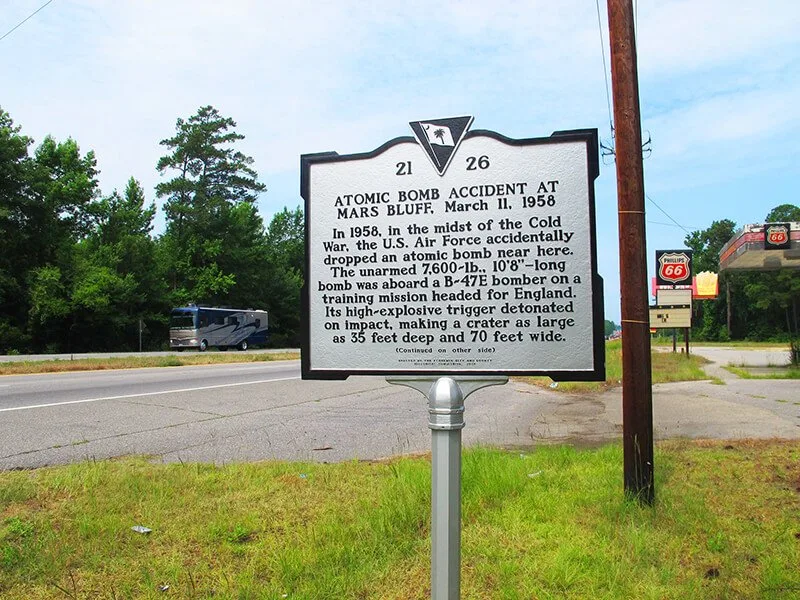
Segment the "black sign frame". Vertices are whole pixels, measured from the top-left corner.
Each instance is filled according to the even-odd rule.
[[[657,250],[655,253],[655,273],[657,286],[664,287],[691,287],[693,272],[693,251],[689,249],[679,249],[675,250]],[[663,255],[684,255],[687,259],[687,276],[679,281],[676,281],[663,278],[661,274],[661,263]]]

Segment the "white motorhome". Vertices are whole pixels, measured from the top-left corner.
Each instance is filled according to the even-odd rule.
[[[189,306],[173,308],[170,315],[169,335],[170,339],[170,349],[183,350],[188,348],[203,351],[210,347],[216,347],[223,351],[233,347],[245,351],[249,346],[266,344],[269,336],[267,312],[262,310],[209,307],[190,305]]]

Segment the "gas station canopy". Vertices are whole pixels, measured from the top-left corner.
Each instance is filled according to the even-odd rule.
[[[800,269],[800,222],[748,224],[730,239],[720,252],[720,272],[727,269],[734,270],[757,270]]]

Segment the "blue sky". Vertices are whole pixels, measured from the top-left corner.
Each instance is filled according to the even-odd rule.
[[[82,149],[97,152],[102,192],[109,193],[133,176],[141,181],[150,199],[155,201],[156,163],[163,150],[157,143],[173,133],[176,118],[189,116],[208,103],[237,121],[239,131],[247,136],[240,149],[253,157],[261,179],[268,187],[259,204],[266,221],[279,209],[299,206],[299,155],[329,150],[347,153],[368,151],[397,136],[410,135],[408,121],[466,114],[475,115],[474,127],[518,138],[548,136],[553,130],[596,127],[607,143],[610,133],[602,50],[609,65],[605,0],[600,0],[603,46],[594,0],[571,0],[402,2],[210,0],[56,0],[0,43],[0,104],[37,144],[46,134],[77,139]],[[702,229],[725,217],[740,225],[762,221],[769,210],[780,203],[798,204],[800,103],[800,4],[795,0],[769,0],[759,3],[741,0],[640,0],[636,15],[643,130],[652,137],[652,154],[645,162],[645,192],[683,228],[677,226],[651,202],[646,203],[648,261],[652,266],[655,249],[682,248],[686,230]],[[620,322],[615,169],[603,164],[596,188],[598,259],[606,290],[606,317]],[[5,0],[0,15],[0,36],[46,1]]]

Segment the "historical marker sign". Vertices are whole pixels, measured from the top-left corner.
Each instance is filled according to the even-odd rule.
[[[413,137],[396,138],[370,153],[347,155],[328,153],[301,156],[301,192],[306,204],[306,284],[303,291],[304,337],[302,363],[304,378],[342,378],[352,375],[548,374],[555,379],[595,380],[604,378],[602,281],[597,272],[595,245],[594,181],[598,174],[596,129],[561,132],[546,138],[514,140],[490,131],[469,131],[471,116],[412,122]]]

